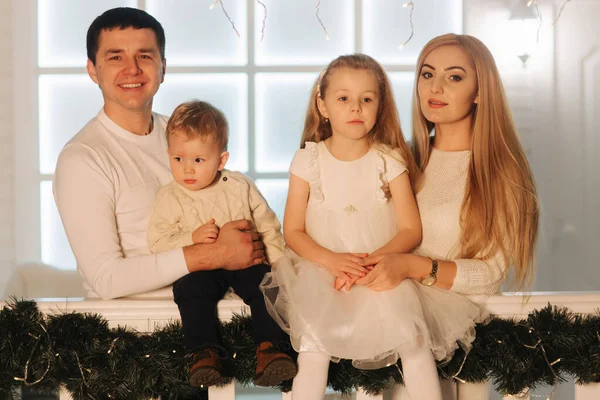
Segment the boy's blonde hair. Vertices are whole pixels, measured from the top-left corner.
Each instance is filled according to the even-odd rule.
[[[489,258],[499,251],[504,254],[507,266],[512,265],[515,271],[513,285],[517,289],[530,289],[534,273],[534,253],[538,237],[539,209],[536,185],[531,169],[519,140],[497,67],[490,51],[481,41],[474,37],[466,35],[446,34],[433,39],[425,45],[417,61],[415,90],[413,94],[413,144],[416,162],[420,171],[424,171],[429,160],[431,146],[430,135],[435,125],[427,120],[421,110],[417,86],[421,70],[428,55],[437,48],[444,46],[457,46],[463,49],[472,61],[477,77],[479,100],[473,112],[471,148],[472,152],[465,195],[461,210],[461,258]]]
[[[176,107],[167,124],[166,131],[168,141],[171,135],[176,132],[186,135],[190,139],[212,137],[215,142],[221,147],[223,151],[227,151],[228,141],[228,123],[224,114],[217,108],[206,102],[196,100],[192,100],[183,103]]]
[[[300,147],[304,149],[306,141],[317,142],[325,140],[332,135],[332,129],[330,124],[319,112],[317,101],[325,98],[331,75],[339,68],[346,68],[371,71],[377,80],[379,87],[379,107],[374,127],[368,135],[373,144],[384,144],[399,150],[402,157],[402,161],[406,166],[409,172],[409,176],[412,182],[414,178],[414,173],[418,172],[411,152],[403,136],[390,82],[384,70],[378,62],[368,55],[358,53],[349,55],[343,55],[333,60],[321,74],[314,84],[309,101]]]

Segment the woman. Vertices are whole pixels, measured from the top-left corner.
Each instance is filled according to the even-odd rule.
[[[389,290],[408,278],[463,294],[492,294],[498,292],[512,266],[512,285],[518,290],[530,287],[533,276],[533,255],[537,239],[539,215],[536,187],[531,170],[517,135],[497,68],[490,52],[482,42],[468,35],[448,34],[431,39],[418,57],[413,105],[413,148],[420,176],[415,176],[417,201],[422,220],[423,235],[421,244],[412,254],[396,253],[371,257],[364,260],[364,265],[374,265],[374,269],[356,282],[375,290]],[[472,400],[488,398],[486,385],[459,388],[459,398]],[[465,389],[478,392],[466,394]],[[394,398],[400,398],[398,388]]]

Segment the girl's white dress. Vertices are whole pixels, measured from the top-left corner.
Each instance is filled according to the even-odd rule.
[[[426,286],[409,279],[389,291],[377,292],[355,284],[349,292],[337,291],[333,288],[335,278],[326,268],[301,258],[287,248],[286,255],[275,262],[272,273],[266,275],[261,285],[270,314],[289,335],[296,351],[313,351],[330,355],[334,361],[351,358],[356,367],[366,369],[382,368],[396,362],[401,350],[423,345],[430,347],[437,360],[449,359],[459,344],[468,351],[475,336],[474,325],[484,317],[480,308],[463,296],[450,291]],[[374,145],[367,154],[354,161],[341,161],[334,158],[323,143],[307,142],[305,148],[296,152],[289,171],[309,183],[310,192],[306,213],[305,229],[308,235],[318,244],[334,252],[371,253],[384,245],[395,236],[398,230],[392,201],[385,196],[382,186],[407,171],[398,152],[381,145]]]

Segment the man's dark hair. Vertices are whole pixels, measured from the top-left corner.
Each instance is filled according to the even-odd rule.
[[[134,8],[124,7],[118,7],[106,11],[94,20],[88,29],[86,41],[88,59],[95,65],[96,63],[96,55],[98,51],[100,34],[104,30],[120,29],[122,30],[127,28],[142,29],[146,28],[150,29],[155,33],[162,60],[165,58],[165,36],[163,27],[153,16],[142,10]]]

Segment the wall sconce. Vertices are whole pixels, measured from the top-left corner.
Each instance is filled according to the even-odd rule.
[[[533,7],[528,5],[528,0],[509,0],[509,6],[510,14],[509,18],[510,36],[517,56],[522,62],[523,69],[526,67],[531,51],[536,44],[537,16]]]

